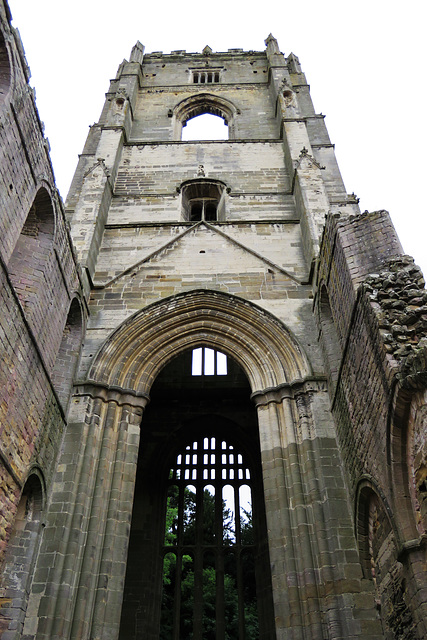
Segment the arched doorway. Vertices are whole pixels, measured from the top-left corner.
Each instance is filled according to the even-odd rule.
[[[173,359],[159,374],[150,390],[151,401],[142,420],[134,503],[120,632],[120,640],[133,640],[141,636],[158,640],[177,640],[181,638],[250,640],[273,637],[274,623],[257,418],[255,409],[250,400],[250,386],[241,368],[229,357],[224,361],[225,355],[211,349],[201,348],[187,351]],[[206,351],[199,366],[191,363],[200,350]]]
[[[237,297],[215,291],[196,290],[157,302],[128,319],[106,340],[94,358],[86,380],[76,387],[72,405],[73,433],[79,433],[79,465],[64,448],[64,469],[72,469],[78,507],[67,516],[62,530],[54,533],[64,539],[64,563],[56,562],[53,574],[59,588],[49,599],[49,629],[60,624],[64,637],[120,637],[120,619],[130,620],[129,610],[138,611],[131,635],[159,640],[164,558],[170,550],[179,560],[191,550],[203,569],[213,569],[211,558],[204,567],[205,552],[213,552],[216,572],[227,549],[190,550],[165,540],[169,472],[176,473],[180,458],[210,437],[208,455],[218,454],[217,444],[242,455],[242,472],[249,468],[253,497],[253,516],[258,528],[258,547],[255,551],[256,595],[260,626],[259,637],[273,639],[306,626],[315,640],[324,638],[324,625],[330,623],[337,632],[330,638],[341,638],[353,609],[342,610],[340,590],[346,588],[332,533],[338,516],[350,551],[354,551],[351,521],[343,499],[335,500],[337,485],[341,496],[346,496],[332,422],[327,409],[328,396],[324,377],[314,374],[301,347],[283,323],[265,310]],[[191,377],[191,350],[205,348],[224,353],[238,372],[225,386],[223,374],[211,385]],[[72,565],[79,574],[71,589],[67,588],[66,575]],[[60,614],[71,600],[74,606],[69,621]],[[216,512],[222,510],[222,501],[215,498],[224,489],[214,485]],[[274,630],[269,634],[271,594],[274,608]],[[204,501],[206,487],[191,482]],[[182,614],[176,612],[173,624],[179,629]],[[129,588],[128,567],[137,581]],[[241,409],[233,409],[242,392]],[[215,594],[215,606],[221,605],[221,595]],[[327,594],[329,604],[326,613],[322,605]],[[331,500],[327,483],[332,472]],[[225,576],[217,582],[225,590]],[[334,584],[334,595],[328,594],[329,585]],[[263,525],[263,501],[267,526]],[[168,378],[175,364],[179,369]]]

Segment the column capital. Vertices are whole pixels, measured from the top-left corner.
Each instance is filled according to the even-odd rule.
[[[251,394],[251,398],[257,407],[273,403],[279,404],[285,399],[295,399],[298,395],[305,394],[312,392],[322,392],[327,390],[327,380],[325,376],[311,376],[303,379],[295,380],[291,382],[282,384],[278,386],[256,391]]]
[[[114,385],[110,385],[89,379],[85,381],[77,383],[74,387],[74,396],[87,396],[101,400],[106,403],[114,402],[119,406],[128,405],[136,409],[140,409],[144,410],[150,400],[148,394],[137,392],[132,389],[127,389]]]

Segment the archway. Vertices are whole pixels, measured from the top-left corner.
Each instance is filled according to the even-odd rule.
[[[219,638],[255,640],[273,637],[274,623],[258,430],[255,408],[250,401],[250,387],[241,369],[228,357],[226,370],[210,366],[209,352],[201,368],[192,367],[192,351],[188,350],[172,360],[157,376],[150,393],[151,401],[142,420],[135,493],[120,632],[120,640],[134,640],[142,633],[145,638],[171,640],[186,637],[205,640]]]
[[[311,396],[317,388],[325,392],[324,385],[312,380],[309,362],[289,330],[274,316],[253,304],[231,295],[205,290],[179,295],[151,305],[127,320],[108,338],[95,357],[86,382],[76,387],[72,411],[74,421],[73,429],[77,429],[77,415],[81,421],[81,463],[78,473],[73,469],[80,509],[63,525],[71,562],[81,573],[79,584],[73,595],[74,609],[71,638],[86,633],[101,637],[107,627],[111,629],[113,618],[119,632],[129,533],[134,492],[138,478],[144,478],[145,490],[166,491],[165,481],[153,476],[136,473],[138,468],[150,469],[150,464],[141,466],[137,459],[151,451],[152,473],[167,472],[171,443],[177,443],[178,431],[170,434],[153,449],[145,439],[154,429],[146,427],[154,401],[142,418],[142,413],[156,390],[155,381],[173,360],[196,348],[206,347],[222,352],[234,363],[244,380],[246,410],[253,425],[251,438],[257,443],[251,455],[254,460],[254,472],[264,489],[254,493],[254,512],[259,496],[270,495],[266,517],[273,532],[263,536],[263,550],[257,553],[265,565],[269,536],[278,539],[283,526],[289,526],[289,499],[283,489],[277,494],[277,487],[285,487],[285,473],[295,475],[290,457],[285,464],[280,451],[280,440],[292,442],[309,435],[305,433]],[[261,593],[262,621],[273,619],[268,613],[271,580],[275,581],[275,615],[279,617],[279,626],[287,626],[304,589],[289,592],[287,582],[295,572],[292,544],[280,545],[270,550],[271,569],[261,571],[262,576],[256,587]],[[158,608],[161,595],[159,581],[152,580],[151,564],[145,568],[145,577],[154,591],[145,600],[144,615],[158,625]],[[291,414],[295,410],[294,393],[307,397],[306,405],[299,403],[304,417],[301,429]],[[59,612],[70,599],[70,592],[61,586],[53,608]],[[159,499],[153,499],[154,519],[159,522],[163,517]],[[66,563],[58,568],[54,578],[62,585]],[[158,638],[159,629],[152,626],[146,637]],[[284,557],[289,557],[288,574],[282,572]],[[159,554],[153,554],[149,562],[161,562]],[[224,415],[223,419],[239,424],[231,415]],[[320,630],[320,608],[315,615]],[[255,400],[256,411],[248,400],[250,396]],[[308,537],[305,528],[299,538]],[[61,619],[61,626],[72,624]],[[303,559],[311,566],[312,558]],[[237,444],[245,441],[243,435]]]
[[[96,356],[87,377],[101,385],[116,386],[148,397],[152,383],[161,369],[180,352],[201,345],[217,349],[234,359],[246,374],[253,394],[257,392],[302,380],[313,373],[305,354],[288,328],[270,313],[252,303],[228,294],[207,290],[194,290],[187,294],[181,294],[149,306],[126,321],[108,338]]]
[[[357,489],[356,504],[356,519],[357,535],[360,557],[365,578],[372,580],[375,590],[378,608],[381,618],[384,632],[386,636],[393,635],[396,629],[404,628],[406,637],[410,638],[415,637],[415,624],[411,608],[411,595],[407,588],[407,582],[408,572],[402,557],[398,552],[398,538],[395,524],[392,519],[390,509],[385,499],[372,479],[368,477],[361,480]]]
[[[262,566],[256,588],[257,600],[261,603],[260,632],[270,638],[268,608],[272,592],[276,636],[309,626],[314,639],[323,638],[325,619],[341,638],[352,616],[352,607],[342,610],[340,591],[343,579],[333,543],[337,517],[342,531],[347,531],[348,548],[353,551],[351,515],[343,509],[343,500],[334,500],[336,486],[345,492],[334,428],[327,407],[327,389],[324,376],[316,376],[294,336],[279,319],[248,301],[215,291],[199,290],[165,299],[145,308],[124,322],[105,342],[96,355],[85,382],[77,385],[71,410],[73,434],[79,433],[78,467],[75,463],[75,437],[69,439],[70,450],[64,449],[63,464],[65,473],[70,465],[78,508],[68,514],[56,535],[63,539],[64,560],[57,563],[51,577],[60,586],[49,602],[48,622],[50,631],[58,625],[70,637],[119,635],[133,501],[142,481],[142,508],[133,514],[142,514],[139,528],[146,561],[140,575],[147,597],[133,603],[151,625],[143,637],[158,640],[161,581],[152,577],[161,574],[165,519],[164,502],[167,492],[168,476],[185,448],[201,441],[195,436],[196,424],[209,427],[209,437],[236,448],[263,487],[254,491],[254,515],[265,546],[255,554]],[[192,393],[180,375],[158,391],[158,383],[175,362],[185,362],[185,354],[201,347],[219,351],[235,364],[244,381],[245,405],[240,416],[224,411],[218,399],[230,397],[223,388],[212,408],[198,406],[198,414],[180,413],[189,398],[200,404],[203,387]],[[71,566],[79,575],[70,593],[66,576]],[[61,613],[72,600],[74,619],[65,621]],[[157,405],[168,417],[150,418]],[[62,494],[53,498],[54,509],[61,509]],[[333,490],[329,501],[328,480],[333,468]],[[336,584],[336,592],[331,596],[327,584]],[[259,503],[265,503],[265,527]],[[126,604],[132,607],[132,593],[127,593]],[[257,407],[249,409],[249,395]],[[229,386],[235,391],[240,387],[236,381]],[[327,613],[322,599],[328,597]],[[271,565],[266,562],[267,546]],[[252,425],[245,434],[244,425]]]
[[[33,202],[11,256],[8,265],[9,276],[19,299],[36,335],[40,334],[40,327],[43,326],[49,303],[48,296],[50,292],[46,284],[46,276],[49,266],[49,260],[52,254],[55,231],[55,215],[51,195],[45,187],[40,187]]]
[[[1,574],[1,584],[3,601],[0,623],[0,637],[10,629],[10,637],[14,633],[18,637],[22,636],[30,589],[37,554],[40,541],[44,495],[44,483],[42,475],[37,468],[33,468],[23,488],[15,517],[11,534]]]
[[[71,303],[63,332],[61,343],[52,374],[52,380],[65,413],[66,411],[70,396],[70,392],[77,366],[81,347],[81,338],[83,331],[83,322],[81,306],[78,298],[74,298]]]

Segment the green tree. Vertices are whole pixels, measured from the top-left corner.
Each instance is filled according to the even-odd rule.
[[[238,596],[235,554],[231,551],[225,555],[224,590],[225,640],[238,640]],[[254,569],[254,558],[252,550],[248,549],[243,555],[242,572],[246,640],[256,640],[258,636],[258,624]],[[203,582],[203,640],[215,640],[216,631],[216,573],[214,555],[209,553],[204,555]],[[180,622],[180,637],[186,640],[191,640],[193,635],[194,587],[194,569],[192,556],[185,555],[182,562]],[[172,637],[176,568],[176,554],[169,553],[165,556],[163,571],[162,617],[160,639],[168,640]],[[196,494],[188,488],[184,488],[182,526],[183,545],[188,546],[196,545]],[[178,531],[178,512],[179,488],[173,485],[168,492],[166,519],[165,546],[176,546]],[[204,488],[203,496],[202,545],[211,545],[215,543],[215,496]],[[232,547],[235,543],[234,515],[222,499],[223,533],[223,545]],[[240,522],[242,545],[247,546],[253,545],[253,529],[251,513],[245,510]]]

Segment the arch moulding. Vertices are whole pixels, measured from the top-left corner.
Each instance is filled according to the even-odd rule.
[[[157,374],[172,358],[187,349],[205,346],[220,350],[235,360],[246,373],[253,393],[272,389],[306,379],[312,372],[307,358],[291,332],[278,320],[269,313],[249,302],[228,294],[199,290],[173,297],[153,304],[129,318],[110,336],[100,349],[92,364],[87,381],[105,388],[119,389],[140,396],[147,396]]]

